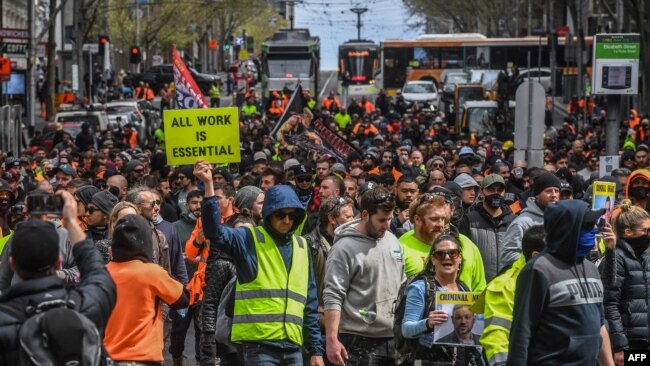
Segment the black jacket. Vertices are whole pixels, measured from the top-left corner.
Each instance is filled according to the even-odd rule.
[[[469,237],[476,245],[479,248],[484,265],[486,281],[491,281],[498,273],[499,268],[502,268],[505,264],[500,262],[500,256],[503,249],[503,238],[508,227],[515,218],[508,206],[503,205],[501,215],[495,218],[491,216],[481,204],[477,204],[471,209],[467,215],[469,226]]]
[[[650,306],[650,249],[646,249],[641,258],[637,257],[632,247],[623,240],[618,240],[614,254],[616,263],[615,277],[612,282],[607,276],[611,276],[611,271],[607,270],[610,264],[603,261],[602,271],[605,288],[604,299],[605,315],[609,325],[609,332],[613,350],[617,352],[630,348],[643,348],[647,349],[650,344],[650,320],[649,316]]]
[[[75,291],[79,293],[81,300],[79,311],[95,324],[99,331],[103,336],[105,327],[116,301],[116,287],[104,265],[101,255],[90,240],[85,241],[73,247],[73,254],[81,276],[81,280]],[[23,309],[29,304],[38,304],[45,300],[62,299],[66,298],[66,290],[63,281],[55,276],[48,276],[18,283],[12,286],[0,296],[0,303],[8,305],[15,309]],[[24,319],[18,319],[0,309],[0,365],[16,365],[19,347],[18,330]]]

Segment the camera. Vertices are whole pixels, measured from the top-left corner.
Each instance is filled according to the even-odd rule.
[[[63,199],[59,196],[57,196],[45,193],[39,194],[32,194],[27,197],[27,211],[31,214],[47,214],[62,215],[63,209]]]

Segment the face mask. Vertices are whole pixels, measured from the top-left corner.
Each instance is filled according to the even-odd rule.
[[[581,229],[576,253],[577,257],[584,257],[589,254],[595,245],[595,239],[598,232],[598,228],[593,228],[595,229],[589,230]]]
[[[189,212],[188,217],[189,219],[193,221],[197,220],[197,218],[194,214],[190,213]]]
[[[641,186],[637,187],[634,187],[630,188],[629,195],[634,198],[636,199],[640,199],[646,197],[648,193],[645,187]]]
[[[500,194],[496,193],[484,197],[485,201],[489,206],[493,208],[497,208],[501,207],[503,201],[503,197]]]
[[[625,241],[629,244],[634,248],[636,249],[647,248],[650,244],[650,237],[645,235],[642,235],[642,236],[634,238],[625,238]]]
[[[473,167],[472,170],[473,173],[476,174],[481,174],[481,167]]]

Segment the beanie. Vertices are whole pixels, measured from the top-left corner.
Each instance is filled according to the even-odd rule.
[[[544,172],[535,178],[533,183],[534,187],[534,195],[537,195],[546,189],[550,187],[555,187],[559,190],[561,186],[560,180],[555,174],[548,172]]]
[[[75,191],[74,196],[77,198],[85,205],[83,206],[87,206],[89,202],[90,202],[93,195],[100,191],[98,188],[93,185],[88,185],[80,187]]]
[[[135,169],[139,166],[144,166],[144,165],[141,161],[137,159],[133,159],[127,163],[125,169],[123,170],[127,173],[129,173]]]
[[[90,202],[94,204],[98,208],[106,215],[110,215],[113,208],[118,202],[118,198],[108,191],[99,191],[93,195]]]
[[[51,268],[55,263],[59,255],[59,236],[54,226],[51,222],[33,219],[18,225],[13,235],[12,242],[11,255],[16,265],[21,269],[29,273],[39,273],[44,272]]]
[[[250,210],[260,193],[264,193],[260,188],[253,186],[245,186],[237,191],[235,195],[235,207],[240,210],[246,209]]]
[[[189,179],[193,181],[195,180],[195,178],[193,172],[194,169],[193,166],[189,165],[185,165],[180,168],[179,172],[186,176]]]
[[[117,222],[113,232],[112,254],[114,261],[119,262],[129,261],[135,259],[140,259],[146,262],[152,262],[153,254],[152,229],[152,224],[143,217],[135,214],[131,214],[123,217]]]

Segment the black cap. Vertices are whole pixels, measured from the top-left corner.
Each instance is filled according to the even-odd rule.
[[[59,236],[54,226],[51,222],[33,219],[26,222],[19,224],[13,235],[11,253],[14,263],[23,270],[30,273],[39,273],[44,272],[51,268],[56,262],[59,255]]]
[[[570,183],[569,183],[565,180],[560,180],[560,192],[568,192],[573,193],[573,189]]]
[[[358,189],[358,193],[359,197],[363,196],[363,194],[370,190],[374,189],[380,186],[379,185],[379,184],[373,181],[368,181],[361,185]]]
[[[309,176],[313,175],[313,170],[310,166],[302,164],[293,167],[294,176],[298,177],[299,176]]]

